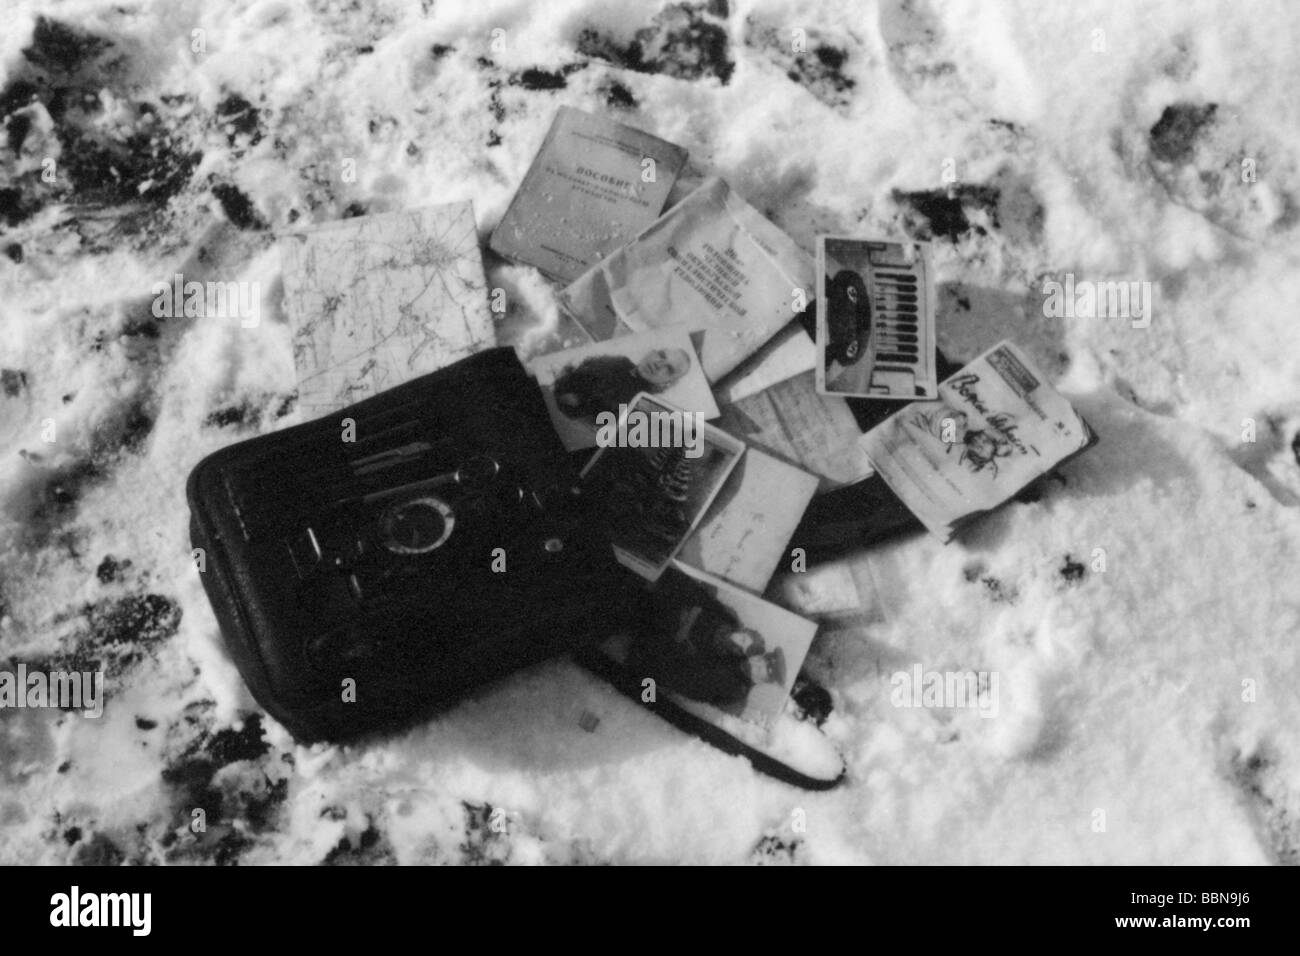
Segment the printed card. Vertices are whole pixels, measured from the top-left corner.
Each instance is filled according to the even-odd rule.
[[[788,236],[737,195],[721,179],[710,178],[631,242],[605,259],[562,292],[561,304],[598,342],[631,331],[681,324],[691,331],[705,330],[699,352],[707,380],[716,384],[796,318],[815,291],[815,263]],[[783,375],[811,369],[816,361],[812,341],[801,331],[781,359]]]
[[[533,265],[553,279],[567,284],[634,237],[659,216],[687,155],[685,150],[645,132],[569,107],[561,107],[530,169],[490,241],[491,249],[509,259]]]
[[[719,427],[772,454],[820,477],[825,490],[856,482],[871,474],[871,466],[860,443],[863,432],[844,398],[817,393],[811,370],[722,408]]]

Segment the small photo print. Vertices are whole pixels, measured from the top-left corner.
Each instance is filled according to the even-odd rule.
[[[553,423],[567,451],[596,447],[597,415],[608,412],[617,418],[638,393],[653,393],[680,409],[701,413],[704,419],[715,419],[720,413],[688,332],[685,328],[667,328],[586,345],[537,357],[529,362],[529,369],[537,379]]]
[[[934,308],[928,246],[924,243],[882,241],[822,236],[818,238],[818,279],[816,316],[817,380],[818,392],[848,397],[906,400],[934,397],[937,393],[937,371],[934,356]]]
[[[704,422],[702,413],[676,408],[656,397],[643,394],[635,397],[614,429],[602,430],[601,447],[582,472],[582,482],[606,502],[614,551],[620,562],[651,582],[656,581],[698,523],[745,451],[745,443]]]
[[[712,576],[673,562],[654,588],[646,618],[641,623],[628,651],[627,666],[638,675],[655,680],[657,686],[756,724],[767,725],[780,714],[815,635],[817,624]]]

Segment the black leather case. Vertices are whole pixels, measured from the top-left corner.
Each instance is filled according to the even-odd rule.
[[[518,668],[610,635],[635,612],[641,589],[614,560],[599,503],[583,498],[572,462],[555,435],[538,389],[510,349],[491,349],[325,417],[225,448],[198,463],[188,482],[192,543],[202,551],[202,579],[229,650],[257,701],[300,740],[348,739],[376,729],[400,726]],[[354,441],[344,441],[350,419]]]

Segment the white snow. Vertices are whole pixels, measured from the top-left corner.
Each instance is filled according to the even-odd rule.
[[[85,606],[145,593],[168,596],[182,611],[179,629],[110,682],[105,719],[0,711],[0,862],[56,862],[111,844],[128,860],[215,859],[217,838],[236,833],[240,862],[318,862],[342,843],[361,859],[651,862],[1084,863],[1255,863],[1300,860],[1300,466],[1289,448],[1300,424],[1300,271],[1294,219],[1300,206],[1297,8],[1282,2],[824,2],[744,0],[720,19],[735,67],[728,81],[633,72],[576,52],[584,27],[623,44],[653,17],[653,4],[596,0],[383,2],[137,2],[12,0],[0,46],[0,89],[25,68],[22,54],[39,13],[117,40],[128,60],[101,98],[104,123],[122,123],[123,105],[180,93],[188,100],[160,113],[204,155],[190,185],[149,222],[156,234],[80,255],[56,205],[0,235],[25,247],[21,264],[0,255],[0,367],[27,372],[21,394],[0,398],[0,659],[36,660],[85,639]],[[239,186],[271,227],[339,217],[353,201],[372,212],[472,199],[484,240],[513,194],[559,104],[603,110],[613,80],[638,103],[614,115],[689,148],[695,173],[717,173],[810,251],[816,233],[894,234],[916,218],[891,193],[942,189],[946,159],[961,183],[997,186],[992,207],[967,211],[988,232],[938,240],[940,348],[964,361],[1005,336],[1023,346],[1079,408],[1102,439],[1032,503],[1010,505],[951,546],[918,536],[852,558],[854,577],[887,589],[875,611],[818,637],[808,667],[835,696],[827,731],[847,758],[849,782],[827,795],[796,792],[666,725],[565,660],[516,675],[412,733],[360,747],[302,749],[269,723],[267,754],[226,762],[207,783],[226,796],[200,835],[188,823],[204,799],[162,770],[256,709],[224,652],[189,554],[184,477],[203,454],[297,419],[274,417],[295,384],[271,237],[222,226],[206,177]],[[260,281],[267,297],[257,329],[218,319],[166,323],[157,339],[120,332],[148,314],[149,286],[202,259],[216,279]],[[1151,281],[1156,291],[1153,323],[1043,316],[1041,279],[1066,273],[1095,280]],[[993,670],[1000,675],[999,715],[892,707],[889,675],[919,662],[929,670]],[[531,270],[489,259],[489,286],[505,288],[512,308],[497,333],[529,350],[558,347],[554,291]],[[1218,103],[1215,123],[1186,169],[1161,171],[1151,160],[1149,131],[1171,103]],[[790,31],[848,54],[838,72],[854,84],[791,81]],[[38,114],[21,158],[0,143],[0,183],[39,173],[50,117]],[[260,110],[261,140],[230,139],[210,114],[233,92]],[[64,508],[51,505],[51,483],[88,458],[103,466]],[[155,423],[135,450],[110,454],[132,403],[142,401]],[[511,73],[583,64],[558,91],[510,84]],[[119,582],[96,577],[105,554],[132,562]],[[214,410],[245,405],[245,425],[209,423]],[[264,821],[248,809],[282,780]],[[1235,176],[1249,156],[1259,159],[1256,183]]]

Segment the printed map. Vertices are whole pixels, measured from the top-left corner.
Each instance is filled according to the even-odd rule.
[[[286,307],[294,332],[294,357],[299,385],[299,403],[306,418],[322,415],[454,362],[495,342],[471,203],[466,202],[332,222],[291,233],[281,241]]]

